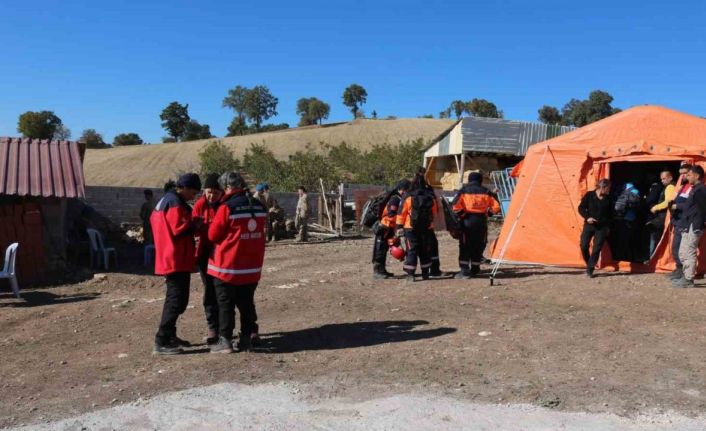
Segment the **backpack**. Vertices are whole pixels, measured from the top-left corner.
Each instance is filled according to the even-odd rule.
[[[391,191],[386,191],[370,198],[366,203],[363,208],[361,216],[361,226],[372,228],[375,223],[379,221],[387,204],[392,196],[395,192],[395,190],[389,190]]]
[[[635,194],[629,190],[625,190],[617,197],[614,207],[615,215],[618,217],[624,217],[628,210],[633,209],[639,208],[641,201],[639,194]]]
[[[413,230],[418,231],[422,231],[428,229],[431,225],[433,221],[433,207],[436,196],[431,192],[425,190],[421,190],[411,195],[412,202],[411,219],[411,225]]]

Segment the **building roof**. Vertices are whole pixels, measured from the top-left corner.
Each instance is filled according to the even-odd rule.
[[[550,125],[539,123],[492,118],[472,117],[467,117],[460,120],[450,129],[434,141],[427,150],[429,156],[440,156],[467,153],[480,153],[506,155],[523,156],[530,145],[561,135],[572,130],[572,127]]]
[[[85,196],[85,189],[83,169],[78,143],[70,141],[54,141],[24,138],[16,138],[0,137],[0,194],[27,196],[57,197],[76,198]]]

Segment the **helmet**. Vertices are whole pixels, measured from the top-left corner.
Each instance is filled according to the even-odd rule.
[[[399,246],[401,242],[399,237],[393,237],[388,239],[388,245],[391,247],[395,246]]]
[[[405,259],[406,255],[406,251],[402,248],[396,245],[395,245],[391,247],[390,248],[390,253],[393,257],[399,261],[403,261]]]

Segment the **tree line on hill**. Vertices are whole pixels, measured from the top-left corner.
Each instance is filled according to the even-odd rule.
[[[288,123],[274,124],[264,124],[267,120],[278,115],[277,109],[279,101],[265,85],[257,85],[251,88],[238,85],[228,91],[222,102],[222,107],[232,109],[235,115],[227,129],[229,137],[286,129],[290,127]],[[544,105],[538,111],[538,119],[541,123],[581,127],[616,113],[621,109],[612,106],[613,98],[609,93],[601,90],[593,90],[585,100],[572,98],[560,110],[554,106]],[[161,127],[169,134],[161,140],[165,143],[214,138],[208,124],[202,124],[190,116],[189,105],[173,101],[160,112]],[[69,139],[72,133],[52,111],[28,112],[20,115],[17,129],[23,136],[40,139]],[[455,100],[444,110],[438,114],[438,118],[450,118],[453,114],[458,120],[464,115],[479,117],[504,118],[504,113],[492,102],[485,99],[474,98],[469,101]],[[330,115],[330,105],[316,97],[302,97],[297,101],[296,112],[299,117],[298,126],[321,125]],[[367,90],[358,84],[352,84],[345,88],[342,97],[343,104],[350,110],[354,118],[366,118],[361,108],[367,101]],[[88,148],[106,148],[111,147],[95,129],[85,129],[78,140],[86,143]],[[112,146],[139,145],[145,143],[137,133],[120,133],[113,139]],[[377,119],[379,114],[373,109],[370,118]],[[418,118],[435,118],[430,113]],[[393,115],[385,119],[397,119]]]

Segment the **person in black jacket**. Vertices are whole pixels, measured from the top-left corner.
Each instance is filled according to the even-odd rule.
[[[595,190],[587,192],[583,197],[578,207],[578,211],[585,221],[581,235],[580,246],[583,258],[586,263],[586,271],[588,276],[592,278],[602,247],[608,236],[611,216],[611,203],[609,198],[610,188],[610,180],[601,178]],[[589,251],[591,240],[593,240],[593,246],[592,251]]]
[[[693,287],[698,264],[697,254],[700,240],[703,233],[706,222],[706,187],[703,182],[704,176],[704,171],[702,167],[698,166],[693,166],[686,175],[691,188],[687,201],[677,204],[677,208],[681,213],[681,242],[679,250],[679,257],[683,266],[683,277],[673,280],[672,283],[677,287]]]

